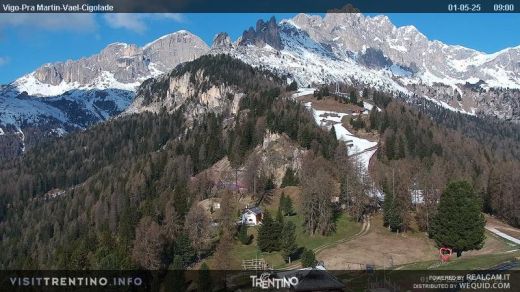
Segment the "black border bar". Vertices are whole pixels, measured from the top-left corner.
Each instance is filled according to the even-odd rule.
[[[301,12],[305,13],[338,12],[390,13],[520,13],[520,0],[0,0],[0,13],[119,13],[248,13],[281,13],[285,12],[296,13]]]

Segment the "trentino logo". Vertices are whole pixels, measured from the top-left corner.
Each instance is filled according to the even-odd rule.
[[[277,278],[271,277],[271,274],[267,272],[263,272],[259,277],[255,275],[251,275],[250,277],[252,281],[252,288],[271,289],[290,288],[291,286],[295,286],[299,284],[299,279],[295,276],[287,278],[285,277],[281,278]]]

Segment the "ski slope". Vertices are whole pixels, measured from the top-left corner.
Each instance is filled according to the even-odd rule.
[[[317,110],[312,107],[312,102],[308,102],[304,105],[310,110],[311,110],[316,123],[322,127],[329,129],[334,126],[337,139],[346,143],[349,157],[353,158],[360,165],[362,173],[368,177],[369,173],[368,168],[369,168],[370,160],[377,150],[377,142],[373,142],[363,138],[355,136],[343,126],[341,121],[344,116],[354,116],[358,115],[357,113],[349,114],[331,111],[327,111]],[[367,194],[371,197],[376,197],[380,200],[383,200],[383,193],[379,190],[371,183],[372,187]]]
[[[304,105],[312,111],[316,123],[319,125],[328,129],[334,127],[337,139],[345,142],[348,147],[348,153],[350,157],[355,157],[361,164],[365,172],[368,173],[368,166],[371,158],[377,149],[377,142],[373,142],[366,139],[355,136],[343,126],[341,121],[344,116],[354,116],[358,113],[349,114],[331,111],[316,110],[312,106],[312,102],[308,102]]]

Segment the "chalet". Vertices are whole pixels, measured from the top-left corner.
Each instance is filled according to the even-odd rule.
[[[261,224],[263,218],[263,214],[262,210],[258,207],[253,207],[251,208],[247,208],[243,210],[241,217],[241,222],[242,224],[251,225],[256,225]]]

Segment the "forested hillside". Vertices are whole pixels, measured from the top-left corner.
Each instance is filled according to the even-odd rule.
[[[167,77],[203,74],[204,78],[195,79],[198,90],[216,85],[226,84],[243,93],[236,112],[226,110],[215,112],[201,106],[195,118],[188,111],[199,106],[196,94],[176,109],[125,115],[78,133],[42,143],[28,150],[23,157],[0,165],[0,269],[126,269],[135,268],[158,269],[187,267],[210,256],[221,260],[229,249],[227,244],[239,236],[236,224],[237,210],[226,191],[221,197],[222,212],[216,228],[196,203],[207,198],[211,184],[203,182],[196,176],[226,158],[233,170],[248,164],[254,151],[269,133],[282,133],[305,152],[301,168],[288,171],[283,184],[298,185],[302,190],[301,195],[304,230],[310,236],[334,233],[337,212],[348,212],[351,218],[359,221],[367,211],[377,208],[377,199],[368,196],[372,181],[347,155],[346,145],[338,141],[334,132],[318,126],[310,111],[302,104],[292,99],[283,79],[226,56],[206,56],[176,68]],[[385,194],[384,210],[390,212],[392,229],[406,231],[415,215],[421,229],[428,230],[441,193],[450,180],[466,180],[481,196],[483,209],[520,226],[519,204],[515,192],[519,186],[520,153],[517,127],[504,122],[482,121],[428,105],[410,105],[382,93],[367,91],[363,98],[371,98],[381,111],[374,107],[363,123],[366,131],[379,134],[380,146],[370,166],[372,177]],[[137,93],[146,100],[157,102],[168,90],[167,78],[147,80]],[[276,188],[272,178],[258,180],[255,175],[265,176],[254,172],[254,194]],[[331,203],[331,193],[339,193],[339,200],[347,206],[345,211]],[[422,196],[424,204],[413,205],[412,196],[415,192]]]
[[[276,77],[267,82],[264,75],[241,62],[224,56],[206,57],[184,66],[178,70],[198,69],[200,64],[210,65],[209,82],[233,82],[247,93],[240,105],[238,116],[222,116],[209,112],[197,119],[194,124],[187,125],[182,108],[174,112],[147,113],[125,116],[81,132],[41,144],[27,152],[23,157],[3,165],[0,170],[0,228],[2,253],[0,260],[2,268],[23,268],[114,269],[139,267],[154,269],[168,267],[176,255],[183,254],[185,266],[193,262],[191,238],[184,227],[192,203],[202,198],[198,187],[190,183],[192,176],[228,155],[233,164],[241,164],[249,152],[262,141],[266,131],[283,132],[307,149],[313,149],[316,154],[331,157],[334,149],[335,139],[317,126],[309,112],[299,103],[283,98],[284,90]],[[153,246],[150,258],[143,259],[131,251],[139,248],[144,237],[147,248]],[[237,83],[243,77],[252,77],[247,82]],[[244,69],[251,73],[243,75]]]
[[[393,197],[395,208],[400,215],[401,229],[406,229],[410,222],[408,210],[412,208],[413,194],[422,196],[425,202],[415,209],[422,228],[426,230],[435,211],[440,194],[449,181],[464,180],[470,182],[481,197],[484,210],[500,217],[514,225],[520,225],[520,206],[515,197],[515,189],[519,188],[518,171],[512,171],[520,168],[520,127],[512,123],[490,119],[485,120],[447,110],[430,102],[423,102],[412,107],[398,100],[382,99],[375,100],[384,111],[380,112],[374,109],[370,114],[369,130],[380,131],[382,147],[377,154],[377,162],[372,167],[382,189]]]

